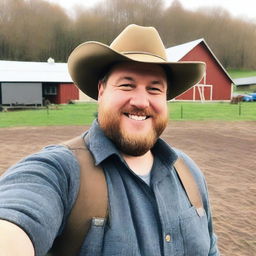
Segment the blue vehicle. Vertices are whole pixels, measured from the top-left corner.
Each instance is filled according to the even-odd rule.
[[[251,95],[244,95],[242,99],[244,102],[252,102],[253,100],[253,96]]]
[[[252,97],[253,101],[256,101],[256,93],[252,93],[250,94]]]

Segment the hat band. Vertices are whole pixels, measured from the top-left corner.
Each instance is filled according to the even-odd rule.
[[[120,52],[124,55],[127,55],[132,54],[132,55],[136,54],[141,55],[147,55],[159,58],[164,61],[166,62],[166,59],[158,55],[147,52],[132,51],[127,51],[129,52]]]

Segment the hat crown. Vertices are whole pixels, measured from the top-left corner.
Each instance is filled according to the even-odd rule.
[[[116,38],[111,44],[110,48],[125,55],[129,55],[129,53],[134,54],[143,54],[156,56],[160,58],[165,61],[167,61],[167,57],[165,48],[163,43],[157,30],[153,27],[144,27],[133,24],[131,24],[124,29]]]

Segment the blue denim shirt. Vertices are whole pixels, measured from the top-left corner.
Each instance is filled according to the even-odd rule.
[[[211,214],[205,180],[199,169],[188,156],[166,144],[163,140],[159,139],[152,150],[154,157],[154,162],[151,173],[151,182],[150,187],[129,168],[114,145],[104,134],[95,121],[88,133],[88,147],[93,155],[96,165],[101,165],[106,175],[109,197],[109,217],[104,225],[96,225],[93,221],[89,231],[83,243],[79,256],[143,256],[173,255],[178,256],[215,256],[219,254],[216,244],[216,238],[213,232]],[[76,197],[79,186],[79,166],[71,151],[61,146],[49,146],[38,153],[30,156],[8,170],[0,181],[0,218],[14,222],[25,230],[33,242],[37,256],[43,255],[50,249],[55,238],[62,231]],[[199,186],[205,210],[204,215],[200,217],[189,201],[173,165],[178,155],[187,162]]]

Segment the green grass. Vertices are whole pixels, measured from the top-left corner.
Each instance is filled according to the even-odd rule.
[[[88,103],[86,104],[62,105],[58,106],[58,109],[42,110],[32,110],[9,112],[0,112],[0,127],[34,126],[66,125],[90,125],[95,118],[95,115],[97,111],[97,103]],[[228,121],[251,120],[256,121],[256,102],[248,103],[243,102],[240,106],[227,103],[198,103],[170,102],[168,104],[170,117],[168,118],[171,120],[224,120]],[[239,109],[240,108],[241,113],[239,116]]]
[[[256,76],[256,70],[242,70],[232,69],[228,69],[227,71],[231,77],[233,79],[247,77]]]
[[[250,103],[243,102],[239,105],[240,104],[220,103],[194,103],[174,102],[170,102],[169,107],[170,119],[173,120],[214,120],[235,121],[239,121],[244,120],[251,121],[256,120],[256,102],[248,102]]]
[[[0,112],[0,127],[28,126],[39,126],[62,125],[89,125],[95,119],[95,115],[97,112],[97,103],[88,103],[86,104],[60,105],[56,109],[26,110],[22,111],[4,112]]]

